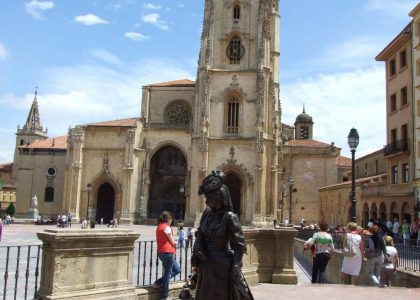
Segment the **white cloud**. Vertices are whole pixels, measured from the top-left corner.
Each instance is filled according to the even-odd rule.
[[[169,27],[164,21],[160,20],[160,15],[156,13],[151,13],[153,14],[148,14],[143,16],[142,19],[144,23],[149,23],[154,25],[158,27],[159,29],[164,30],[169,30]]]
[[[27,13],[28,13],[35,18],[39,19],[43,19],[42,12],[53,8],[55,5],[53,1],[42,1],[32,0],[31,2],[25,3],[25,8]]]
[[[124,35],[125,37],[134,41],[140,41],[149,40],[150,38],[150,36],[147,36],[137,32],[126,32]]]
[[[145,3],[143,7],[147,9],[156,10],[162,9],[161,8],[161,6],[160,5],[156,5],[151,3]]]
[[[1,43],[0,44],[0,60],[5,60],[7,57],[9,53],[9,52],[5,46]]]
[[[101,24],[108,24],[109,22],[95,15],[91,14],[85,14],[87,15],[82,15],[75,17],[75,21],[89,26]]]
[[[67,133],[68,127],[82,124],[140,116],[141,102],[141,86],[159,82],[188,78],[195,79],[195,70],[191,68],[184,62],[177,62],[166,60],[149,59],[144,61],[140,61],[129,64],[121,71],[117,71],[110,67],[99,67],[95,65],[84,65],[64,67],[41,71],[38,83],[41,88],[38,92],[38,100],[42,125],[49,128],[49,136],[59,136]],[[2,143],[0,143],[0,162],[12,161],[15,138],[16,126],[25,122],[28,113],[33,99],[33,91],[29,91],[26,95],[0,94],[0,107],[12,115],[19,114],[18,120],[14,123],[1,124],[0,131],[5,130],[8,132],[1,132]]]
[[[360,143],[356,153],[358,157],[365,155],[373,151],[381,149],[386,142],[385,93],[385,79],[383,66],[374,68],[333,74],[320,75],[295,82],[282,85],[281,95],[283,116],[281,122],[293,125],[296,118],[302,111],[303,102],[305,104],[306,112],[314,118],[314,139],[327,143],[335,142],[336,146],[342,148],[342,155],[350,156],[346,138],[351,128],[355,127],[358,131],[360,136]]]
[[[106,62],[112,64],[116,65],[120,65],[121,63],[120,59],[118,57],[111,53],[103,49],[94,49],[90,51],[90,54],[94,57],[98,59]]]

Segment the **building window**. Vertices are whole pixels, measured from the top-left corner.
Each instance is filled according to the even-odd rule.
[[[239,102],[238,98],[237,98],[233,96],[233,98],[232,96],[227,104],[227,115],[226,117],[227,133],[234,134],[238,134],[239,130]]]
[[[234,36],[230,41],[226,51],[227,55],[228,56],[230,60],[230,64],[240,64],[240,61],[244,54],[245,50],[244,46],[241,44],[241,40],[238,36]]]
[[[398,167],[396,166],[392,166],[391,169],[391,174],[392,172],[391,176],[392,184],[397,184],[398,182]]]
[[[407,65],[407,61],[406,58],[407,58],[406,54],[406,50],[404,50],[400,52],[400,69],[406,66]]]
[[[396,73],[396,64],[395,59],[392,59],[389,63],[389,73],[391,77],[395,75]]]
[[[365,167],[364,174],[366,177],[368,174],[368,167],[367,163],[365,163]]]
[[[403,167],[402,182],[404,183],[408,183],[409,181],[409,167],[408,163],[405,163],[401,166]]]
[[[390,97],[390,108],[391,112],[395,112],[397,109],[397,99],[396,94],[392,94]]]
[[[307,126],[302,126],[300,129],[299,136],[300,134],[300,139],[309,139],[309,127]]]
[[[403,106],[407,104],[408,103],[407,94],[407,87],[405,87],[401,89],[401,105]]]
[[[233,12],[233,19],[235,20],[239,20],[240,18],[240,5],[239,7],[238,5],[234,7]]]
[[[45,190],[45,202],[53,202],[54,200],[54,188],[52,187],[46,187]]]
[[[396,129],[392,129],[391,132],[391,137],[390,135],[391,141],[391,143],[395,143],[397,140],[397,131]]]
[[[378,175],[379,171],[379,162],[377,159],[375,162],[375,175]]]

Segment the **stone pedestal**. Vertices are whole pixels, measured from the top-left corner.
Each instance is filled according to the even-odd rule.
[[[38,238],[43,242],[43,246],[40,289],[37,294],[39,299],[136,299],[135,290],[132,283],[132,255],[135,241],[140,236],[129,229],[51,229],[38,233]]]
[[[27,213],[26,218],[27,219],[36,221],[39,215],[38,209],[34,208],[30,208]]]
[[[247,254],[244,254],[243,260],[244,264],[242,270],[249,284],[264,283],[289,284],[296,284],[298,278],[293,266],[294,248],[294,238],[297,232],[293,227],[281,227],[277,229],[243,229],[247,247]]]

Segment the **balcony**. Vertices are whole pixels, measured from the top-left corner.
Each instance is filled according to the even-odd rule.
[[[403,140],[399,140],[387,145],[384,148],[384,156],[388,156],[399,153],[408,152],[409,148],[409,143],[408,139],[401,139]]]

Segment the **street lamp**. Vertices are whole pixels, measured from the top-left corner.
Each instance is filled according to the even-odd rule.
[[[352,128],[348,136],[348,144],[352,154],[352,175],[351,196],[351,220],[352,222],[356,222],[356,207],[355,186],[355,152],[357,147],[359,143],[359,136],[357,130],[354,128]]]
[[[281,214],[280,224],[283,224],[283,216],[284,200],[284,193],[286,189],[285,186],[284,182],[281,186]]]
[[[88,194],[87,204],[86,215],[86,219],[88,219],[89,202],[90,194],[92,190],[91,184],[89,183],[87,184],[87,188],[86,190]]]
[[[185,197],[184,196],[185,188],[183,184],[181,184],[179,189],[179,193],[180,192],[182,196],[182,200],[183,200],[180,207],[180,218],[178,219],[183,220],[183,209],[184,201]]]
[[[294,178],[291,176],[289,176],[288,181],[290,191],[289,200],[289,224],[292,224],[292,195],[294,182]]]

